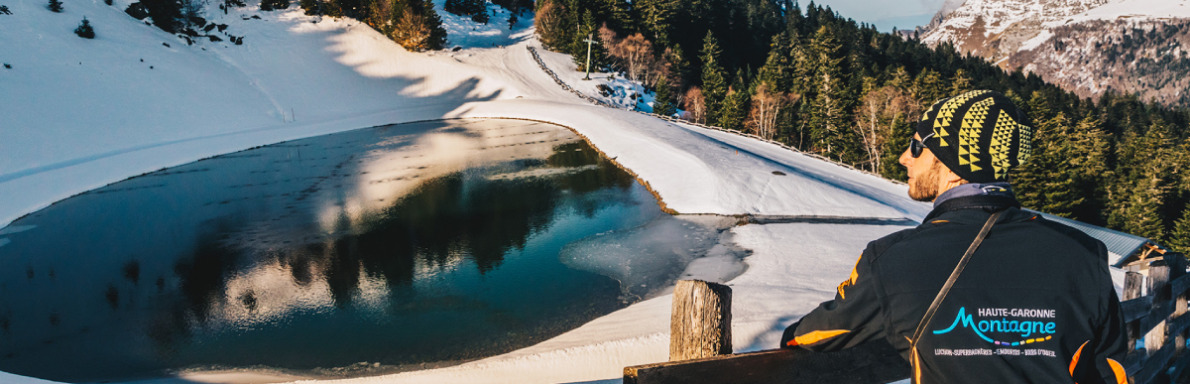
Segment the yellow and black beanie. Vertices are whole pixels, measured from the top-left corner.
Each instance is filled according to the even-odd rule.
[[[969,182],[983,183],[995,181],[1006,181],[1010,169],[1024,162],[1031,154],[1034,129],[1029,126],[1024,113],[1005,96],[993,91],[979,90],[965,93],[936,102],[924,114],[916,127],[917,133],[924,139],[924,143],[941,162],[958,175]]]

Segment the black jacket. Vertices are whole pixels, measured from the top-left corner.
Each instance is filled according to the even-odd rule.
[[[1076,383],[1125,382],[1122,366],[1127,342],[1118,300],[1108,270],[1104,243],[1073,229],[1020,209],[1014,199],[990,196],[972,196],[948,200],[935,209],[920,226],[891,234],[867,245],[849,278],[839,285],[835,300],[827,301],[786,330],[782,346],[791,344],[815,351],[828,351],[848,348],[873,339],[884,338],[914,366],[914,383]],[[917,347],[919,361],[913,362],[909,339],[932,301],[993,211],[1005,210],[939,307]]]

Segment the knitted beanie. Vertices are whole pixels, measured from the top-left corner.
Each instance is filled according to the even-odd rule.
[[[1024,162],[1031,154],[1034,129],[1028,125],[1025,115],[1005,95],[984,89],[965,93],[936,102],[925,112],[915,129],[926,145],[943,164],[968,182],[983,183],[997,181],[1006,181],[1010,169]]]

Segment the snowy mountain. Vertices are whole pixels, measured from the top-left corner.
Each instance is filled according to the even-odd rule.
[[[1190,41],[1190,0],[968,0],[956,9],[942,9],[922,35],[922,41],[933,46],[948,41],[960,51],[984,57],[1007,69],[1019,69],[1036,74],[1084,97],[1095,97],[1108,90],[1124,93],[1138,93],[1143,100],[1153,99],[1168,105],[1190,106],[1190,83],[1186,76],[1190,71],[1190,57],[1185,48]]]

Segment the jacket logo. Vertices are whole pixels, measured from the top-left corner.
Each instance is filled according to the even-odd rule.
[[[1056,310],[1049,309],[985,308],[978,309],[978,314],[981,319],[977,321],[973,315],[966,312],[965,307],[961,307],[953,323],[946,329],[934,330],[933,334],[937,335],[948,334],[960,326],[965,329],[969,329],[976,335],[983,340],[994,345],[1003,346],[1019,346],[1051,340],[1056,332],[1057,322],[1043,320],[1056,318]],[[1021,339],[1013,341],[996,340],[988,334],[1006,334],[1014,339],[1020,337]],[[1016,320],[1020,318],[1025,320]]]

